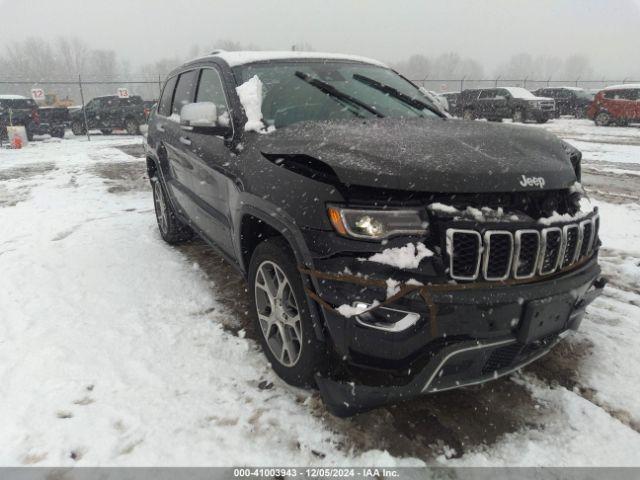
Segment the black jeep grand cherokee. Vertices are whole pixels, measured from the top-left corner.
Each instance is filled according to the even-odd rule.
[[[552,135],[536,129],[448,119],[412,83],[378,62],[357,57],[296,52],[218,52],[179,67],[168,76],[157,110],[151,114],[147,143],[147,160],[161,236],[169,243],[184,241],[196,231],[247,277],[257,331],[264,351],[277,373],[291,385],[317,385],[331,412],[346,415],[417,395],[480,383],[508,373],[546,354],[568,331],[577,329],[587,306],[605,285],[597,262],[599,218],[596,210],[585,208],[580,186],[580,153]]]

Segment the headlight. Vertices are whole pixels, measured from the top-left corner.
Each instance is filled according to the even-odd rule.
[[[333,227],[341,235],[362,239],[380,240],[397,235],[420,235],[427,233],[428,222],[420,210],[416,209],[392,210],[394,209],[382,210],[355,209],[330,206],[327,211]]]

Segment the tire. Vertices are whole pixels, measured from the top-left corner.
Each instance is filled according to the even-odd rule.
[[[165,188],[160,180],[156,178],[152,180],[152,189],[154,201],[154,207],[159,231],[164,241],[172,245],[179,244],[189,240],[193,237],[193,230],[176,217],[173,207],[166,194]]]
[[[540,118],[535,121],[539,124],[542,124],[547,123],[549,119],[547,118]]]
[[[58,128],[56,128],[52,130],[51,134],[53,137],[62,138],[60,139],[64,138],[65,134],[65,129],[62,127]]]
[[[75,136],[79,136],[85,134],[85,130],[84,127],[80,121],[74,121],[71,126],[72,132]]]
[[[611,120],[609,113],[602,111],[598,113],[597,113],[595,117],[594,116],[594,121],[597,126],[607,126],[610,124]]]
[[[465,109],[463,112],[462,118],[465,120],[473,120],[476,118],[475,113],[472,109]]]
[[[129,135],[138,135],[140,134],[140,130],[138,122],[134,119],[130,118],[125,121],[125,128],[126,130]]]
[[[104,135],[111,135],[113,131],[112,129],[101,129],[101,133]]]
[[[250,262],[248,279],[252,305],[251,312],[254,324],[262,349],[278,376],[291,385],[299,387],[315,386],[315,374],[324,371],[328,365],[328,356],[325,344],[317,338],[309,312],[301,276],[297,269],[295,258],[287,242],[281,237],[275,237],[264,241],[256,247]],[[279,288],[269,289],[269,285],[275,285]],[[284,348],[285,342],[290,348]]]
[[[34,137],[34,135],[30,130],[26,129],[27,139],[29,142],[33,141]]]
[[[520,108],[516,108],[512,113],[512,121],[515,123],[524,123],[526,120],[526,113]]]
[[[491,122],[496,122],[501,123],[503,119],[499,117],[493,117],[486,119]]]

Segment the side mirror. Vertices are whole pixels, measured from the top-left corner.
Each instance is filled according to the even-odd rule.
[[[182,128],[186,130],[191,130],[203,133],[226,136],[231,133],[231,129],[228,123],[221,122],[217,114],[217,108],[215,104],[211,102],[197,102],[184,105],[181,110],[180,115],[180,123]]]

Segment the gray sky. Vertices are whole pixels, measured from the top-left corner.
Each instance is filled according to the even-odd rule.
[[[451,51],[474,58],[482,63],[487,73],[516,53],[544,54],[565,57],[576,53],[588,56],[597,75],[620,76],[640,76],[640,0],[315,0],[57,0],[0,0],[0,48],[7,42],[33,36],[52,38],[62,35],[77,36],[87,41],[91,47],[117,50],[120,58],[129,60],[133,66],[173,55],[185,56],[193,45],[208,47],[221,38],[258,45],[265,49],[288,49],[294,43],[308,42],[315,50],[363,54],[390,62],[401,60],[416,52],[431,56]]]

